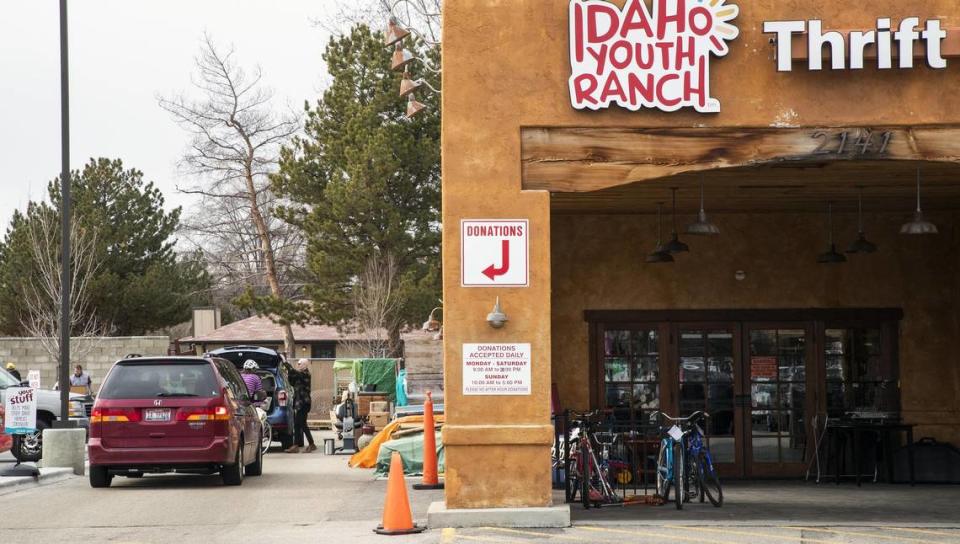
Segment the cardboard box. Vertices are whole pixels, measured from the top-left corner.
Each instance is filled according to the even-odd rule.
[[[369,422],[373,425],[375,429],[379,430],[383,428],[390,423],[390,414],[387,412],[371,412],[369,415]]]
[[[389,401],[371,401],[369,405],[369,409],[370,413],[384,413],[389,412]]]

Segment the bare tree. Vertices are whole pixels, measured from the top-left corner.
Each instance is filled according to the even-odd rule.
[[[342,0],[337,3],[336,13],[331,17],[316,21],[317,25],[334,34],[339,34],[349,27],[361,23],[376,29],[384,27],[391,17],[395,18],[400,25],[413,31],[418,37],[432,44],[438,44],[441,40],[441,20],[442,0]]]
[[[238,238],[244,253],[231,256],[233,260],[251,259],[247,264],[232,264],[246,273],[232,278],[254,288],[261,277],[273,297],[283,300],[285,295],[277,258],[276,224],[272,224],[272,209],[278,203],[270,190],[269,175],[276,170],[281,147],[300,129],[300,119],[293,114],[277,115],[271,107],[273,93],[262,85],[262,74],[258,68],[250,76],[233,61],[233,49],[223,53],[217,49],[209,35],[205,35],[200,55],[196,60],[198,75],[192,82],[202,98],[195,100],[182,95],[172,98],[159,98],[159,104],[186,130],[192,134],[193,139],[180,164],[201,182],[197,185],[180,191],[200,197],[203,218],[196,223],[198,235],[213,233],[223,242],[223,231],[239,232]],[[295,354],[295,342],[291,325],[284,324],[285,352]],[[244,226],[252,223],[252,230]]]
[[[60,226],[57,213],[42,205],[25,223],[30,246],[30,256],[35,265],[35,273],[26,279],[26,285],[23,293],[24,309],[20,322],[27,334],[39,339],[44,350],[52,360],[58,361],[60,352],[61,301],[63,294],[61,278]],[[70,268],[71,272],[70,296],[71,306],[70,328],[74,337],[97,339],[108,333],[111,327],[97,317],[90,306],[90,284],[99,269],[99,262],[96,256],[97,235],[95,231],[85,229],[76,221],[72,221],[69,235],[72,248]],[[79,360],[97,346],[98,342],[91,341],[73,344],[72,357]]]
[[[398,271],[396,260],[391,254],[371,256],[363,272],[357,279],[353,289],[354,321],[347,327],[343,327],[344,332],[350,333],[353,338],[343,341],[345,345],[370,357],[381,357],[387,354],[400,353],[399,338],[393,333],[400,330],[399,307],[402,301],[397,291]]]

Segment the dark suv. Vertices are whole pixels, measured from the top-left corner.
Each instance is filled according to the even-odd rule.
[[[280,442],[284,450],[293,445],[294,414],[293,405],[293,388],[288,377],[287,364],[282,354],[272,349],[254,346],[230,346],[209,352],[210,356],[226,359],[232,363],[237,370],[241,371],[245,361],[251,359],[258,363],[259,367],[258,373],[262,380],[264,388],[271,401],[269,406],[268,419],[273,431],[275,440]]]
[[[212,357],[137,357],[117,361],[106,376],[91,413],[88,446],[90,483],[92,487],[108,487],[115,475],[139,477],[146,473],[178,472],[211,474],[219,472],[225,485],[241,485],[244,475],[257,476],[262,475],[261,424],[253,403],[263,398],[262,392],[252,399],[240,375],[229,361]]]

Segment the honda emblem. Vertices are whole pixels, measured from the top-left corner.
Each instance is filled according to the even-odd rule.
[[[154,406],[162,406],[162,400],[160,399],[156,399],[158,400],[154,400]]]

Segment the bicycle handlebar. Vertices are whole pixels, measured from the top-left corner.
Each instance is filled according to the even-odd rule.
[[[711,418],[710,414],[704,411],[697,411],[686,417],[672,417],[662,411],[658,410],[650,414],[650,420],[651,422],[655,421],[658,416],[672,422],[686,422],[688,423],[700,418]]]

